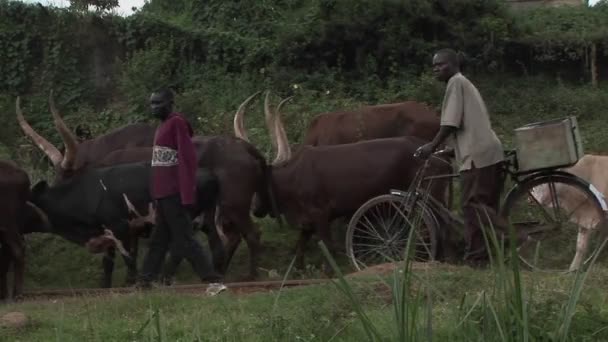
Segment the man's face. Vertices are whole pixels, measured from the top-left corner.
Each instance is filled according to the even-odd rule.
[[[156,93],[152,93],[150,100],[150,107],[152,115],[157,118],[163,119],[167,117],[170,113],[172,109],[172,104],[170,100],[160,94]]]
[[[442,54],[435,54],[433,58],[433,71],[437,79],[444,82],[450,79],[457,71],[455,66],[451,64],[449,60],[446,55]]]

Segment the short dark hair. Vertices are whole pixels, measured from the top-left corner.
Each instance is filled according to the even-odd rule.
[[[169,99],[167,100],[173,101],[174,99],[174,94],[172,90],[170,88],[166,87],[162,87],[155,90],[154,93],[159,94],[164,98]]]
[[[442,55],[446,57],[447,57],[449,63],[458,67],[462,66],[461,65],[461,61],[459,57],[459,55],[455,50],[448,48],[444,48],[436,52],[437,55]]]

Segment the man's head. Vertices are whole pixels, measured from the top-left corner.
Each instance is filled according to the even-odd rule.
[[[170,89],[166,88],[160,88],[152,93],[150,99],[150,105],[151,111],[153,116],[162,120],[166,119],[168,115],[172,112],[172,110],[174,99],[173,93]]]
[[[443,49],[436,52],[433,58],[433,70],[437,79],[445,82],[449,80],[453,75],[460,71],[460,63],[457,52],[451,49]]]

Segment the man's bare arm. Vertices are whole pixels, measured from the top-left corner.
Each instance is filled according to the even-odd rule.
[[[436,150],[438,146],[443,144],[446,138],[457,130],[457,127],[453,126],[442,125],[441,127],[440,125],[440,130],[435,137],[431,143],[432,149],[434,151]]]

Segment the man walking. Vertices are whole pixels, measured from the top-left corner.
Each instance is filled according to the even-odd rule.
[[[149,241],[149,249],[143,264],[141,279],[142,287],[150,287],[150,282],[156,279],[159,273],[167,251],[170,247],[171,254],[177,258],[186,258],[202,281],[219,281],[222,277],[212,270],[211,264],[202,247],[194,237],[193,224],[188,212],[188,207],[194,205],[196,200],[196,161],[195,147],[191,140],[193,131],[186,118],[179,113],[172,111],[174,99],[173,94],[168,88],[163,88],[151,94],[150,103],[152,114],[161,121],[155,135],[151,165],[151,195],[156,203],[156,226]]]
[[[449,49],[442,49],[433,56],[433,70],[439,80],[447,83],[442,105],[440,129],[433,141],[422,146],[416,151],[416,156],[426,159],[445,141],[454,151],[459,168],[462,190],[461,198],[465,228],[465,261],[475,262],[486,260],[488,256],[480,224],[480,218],[488,229],[486,212],[496,229],[498,224],[497,216],[504,177],[502,166],[504,155],[502,144],[492,128],[486,106],[478,90],[460,71],[460,65],[456,51]]]

